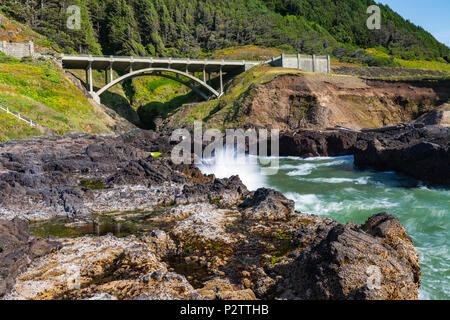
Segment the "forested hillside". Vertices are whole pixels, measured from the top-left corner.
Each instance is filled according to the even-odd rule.
[[[265,47],[275,47],[287,52],[298,51],[305,53],[325,53],[340,57],[352,57],[364,59],[365,52],[358,48],[375,48],[392,56],[403,59],[420,59],[450,61],[450,49],[436,40],[429,33],[407,21],[387,7],[382,6],[382,30],[367,30],[366,23],[368,16],[366,10],[369,5],[375,4],[374,0],[230,0],[224,1],[200,0],[1,0],[0,10],[5,14],[32,27],[36,31],[47,36],[67,52],[75,51],[83,53],[104,54],[175,56],[182,55],[197,57],[216,50],[232,46],[253,44]],[[82,16],[81,30],[70,30],[66,28],[67,15],[64,9],[73,4],[80,5]]]

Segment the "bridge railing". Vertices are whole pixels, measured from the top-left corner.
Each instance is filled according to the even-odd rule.
[[[191,63],[202,63],[206,62],[223,63],[240,63],[244,64],[247,62],[264,62],[262,61],[249,61],[242,59],[243,60],[229,59],[199,59],[183,58],[161,57],[154,57],[132,56],[116,56],[96,55],[78,54],[76,55],[61,55],[61,58],[79,57],[82,58],[94,58],[105,59],[105,60],[113,58],[114,59],[123,59],[132,60],[130,59],[138,60],[142,59],[158,61],[166,60],[170,60],[172,62],[184,62],[188,61]]]
[[[7,106],[1,103],[0,104],[0,109],[7,113],[12,115],[20,120],[25,122],[29,125],[33,127],[37,127],[37,124],[30,119],[13,110]]]

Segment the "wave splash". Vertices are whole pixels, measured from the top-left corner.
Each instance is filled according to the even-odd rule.
[[[238,175],[247,188],[252,191],[257,190],[258,188],[267,186],[265,176],[261,174],[261,168],[258,162],[258,158],[254,156],[250,156],[232,149],[224,149],[217,152],[215,156],[207,159],[202,159],[198,167],[203,174],[213,174],[218,178],[228,178],[235,175]]]

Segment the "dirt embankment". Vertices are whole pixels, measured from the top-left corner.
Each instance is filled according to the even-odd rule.
[[[398,77],[410,77],[449,76],[448,72],[440,70],[419,69],[411,68],[404,68],[382,67],[366,67],[344,66],[338,66],[334,65],[336,66],[332,66],[332,73],[336,74],[345,75],[350,75],[362,77],[367,78],[375,78]]]
[[[240,96],[235,107],[230,110],[224,119],[215,119],[214,115],[209,117],[205,122],[210,123],[223,122],[226,127],[227,119],[240,119],[244,125],[277,128],[283,130],[302,128],[307,129],[321,129],[338,125],[356,129],[367,128],[373,128],[397,124],[401,122],[410,122],[429,111],[447,102],[450,97],[450,80],[416,80],[394,81],[361,79],[353,76],[310,74],[297,74],[281,75],[268,82],[252,86]]]

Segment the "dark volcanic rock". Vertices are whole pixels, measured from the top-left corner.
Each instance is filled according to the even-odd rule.
[[[409,175],[415,178],[435,184],[450,185],[450,127],[426,126],[418,124],[402,125],[358,132],[343,130],[312,131],[302,130],[295,132],[285,132],[280,134],[280,155],[304,157],[355,155],[355,166],[363,169],[373,169],[383,171],[395,171]]]
[[[384,171],[397,171],[411,176],[415,178],[437,184],[450,185],[450,128],[440,127],[427,127],[423,128],[414,128],[394,130],[386,132],[371,134],[362,134],[354,149],[355,161],[355,165],[362,169],[369,168]]]
[[[178,172],[174,170],[174,165],[169,161],[156,159],[152,157],[148,157],[148,158],[130,161],[122,168],[107,179],[107,183],[116,185],[133,184],[137,182],[144,184],[160,184],[167,181],[178,183],[187,183],[188,179]]]
[[[48,254],[55,248],[59,246],[58,243],[45,240],[40,238],[30,237],[28,226],[28,222],[20,219],[14,219],[12,220],[0,220],[0,297],[6,294],[12,287],[18,274],[35,258]]]
[[[357,141],[358,135],[356,132],[335,130],[331,131],[320,131],[301,130],[292,133],[288,132],[282,133],[280,136],[280,155],[283,156],[314,157],[319,156],[341,156],[353,154],[353,147]]]
[[[282,193],[271,189],[261,188],[256,191],[251,193],[244,201],[241,206],[244,210],[244,218],[256,220],[265,219],[269,219],[274,220],[287,218],[295,209],[295,205],[294,201],[286,199]]]
[[[177,204],[183,204],[199,202],[212,201],[221,203],[221,204],[230,206],[239,202],[241,198],[248,194],[248,190],[237,175],[232,177],[223,179],[215,179],[212,181],[205,183],[197,183],[193,185],[185,185],[182,191],[183,192],[174,199]]]
[[[188,299],[244,299],[269,298],[334,299],[416,299],[420,276],[417,254],[404,228],[396,218],[385,214],[374,216],[363,226],[349,225],[294,211],[294,202],[285,198],[280,192],[264,188],[250,193],[238,176],[222,179],[204,175],[192,165],[176,165],[166,158],[172,148],[163,134],[133,132],[123,136],[98,136],[79,134],[14,141],[0,145],[0,217],[10,219],[19,216],[29,219],[49,219],[57,215],[72,218],[63,225],[68,228],[85,225],[93,211],[117,220],[117,227],[130,223],[155,229],[145,229],[136,235],[120,238],[111,235],[96,237],[62,238],[60,250],[51,251],[57,244],[29,236],[27,223],[21,220],[0,221],[0,296],[6,294],[4,299],[95,299],[115,297],[119,299],[147,298]],[[324,133],[300,132],[289,137],[295,151],[305,156],[346,154],[358,145],[363,146],[373,134],[332,131]],[[80,288],[71,288],[73,267],[78,268],[84,283]],[[396,146],[415,141],[419,135],[415,131],[410,135],[403,135]],[[163,150],[164,157],[154,158],[148,153]],[[373,271],[381,273],[380,284],[373,277]],[[30,284],[39,275],[39,280]]]
[[[92,211],[102,211],[108,207],[112,210],[122,211],[135,210],[148,210],[152,205],[174,202],[176,197],[185,199],[178,201],[191,202],[207,196],[214,200],[220,198],[230,198],[230,193],[235,193],[234,200],[239,199],[247,192],[239,178],[213,181],[212,177],[203,176],[199,170],[193,166],[183,165],[176,165],[166,158],[170,153],[172,147],[168,135],[142,131],[135,131],[119,136],[97,136],[86,134],[70,134],[60,137],[40,137],[19,141],[11,141],[0,145],[0,216],[10,219],[17,216],[31,220],[38,220],[59,217],[80,218],[89,216]],[[165,157],[155,158],[150,155],[151,152],[162,152]],[[185,191],[180,195],[176,189],[182,189],[186,187]]]
[[[421,273],[418,260],[418,256],[406,231],[398,219],[385,213],[381,213],[372,217],[363,225],[359,226],[351,224],[343,225],[333,222],[302,229],[296,234],[296,241],[301,247],[300,251],[296,253],[297,257],[293,261],[275,269],[285,280],[282,286],[288,296],[303,299],[362,299],[367,300],[390,299],[417,299]]]

